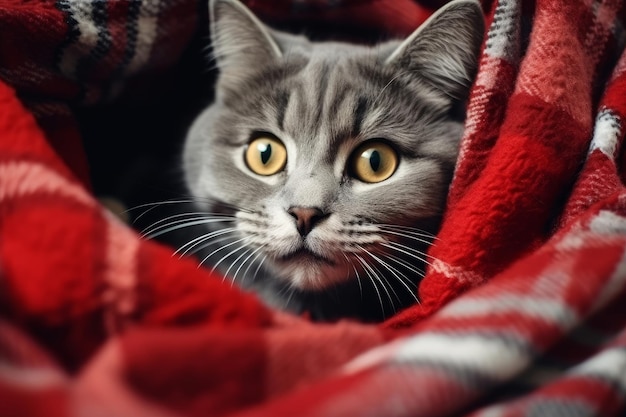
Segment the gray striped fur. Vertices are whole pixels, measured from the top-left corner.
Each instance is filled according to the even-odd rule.
[[[189,190],[204,210],[232,212],[237,218],[236,231],[228,242],[243,238],[241,251],[221,263],[244,262],[247,255],[237,258],[242,253],[255,253],[247,262],[263,264],[259,271],[249,265],[229,269],[239,271],[238,282],[257,291],[271,304],[297,311],[310,309],[316,317],[326,319],[346,315],[381,318],[413,301],[419,275],[413,269],[423,270],[423,263],[409,250],[398,250],[398,243],[420,251],[426,250],[421,241],[397,233],[408,230],[435,233],[443,211],[462,133],[462,118],[453,116],[453,111],[466,97],[476,71],[477,57],[483,33],[483,17],[477,1],[453,1],[404,41],[392,41],[371,47],[336,42],[312,43],[305,38],[275,31],[264,25],[236,0],[215,0],[211,1],[213,50],[219,70],[215,102],[198,117],[188,133],[184,155],[184,169]],[[371,185],[351,177],[347,159],[358,145],[375,137],[385,139],[397,150],[400,160],[397,170],[389,179]],[[272,133],[286,145],[288,156],[285,170],[265,178],[248,170],[243,155],[253,133],[259,131]],[[327,216],[303,239],[287,209],[295,206],[320,208]],[[293,252],[303,248],[316,255],[290,258]],[[389,229],[382,225],[402,226]],[[340,300],[335,304],[328,297]]]

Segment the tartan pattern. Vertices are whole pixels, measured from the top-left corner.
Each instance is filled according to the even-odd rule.
[[[419,289],[421,302],[378,326],[345,321],[322,325],[271,310],[187,260],[173,259],[169,249],[142,240],[102,209],[88,191],[85,163],[71,105],[93,103],[111,98],[134,76],[155,75],[174,65],[198,25],[206,24],[205,6],[188,0],[79,1],[17,2],[0,4],[0,315],[0,415],[5,416],[185,416],[208,415],[269,416],[419,416],[622,415],[626,409],[626,205],[623,183],[626,57],[623,53],[625,5],[619,0],[485,1],[488,29],[477,78],[471,94],[466,128],[440,239],[430,253],[437,258]],[[311,2],[247,2],[255,10],[281,20],[292,17],[339,21],[350,11],[353,22],[407,33],[427,15],[427,9],[409,1],[378,12],[391,4],[380,0]]]

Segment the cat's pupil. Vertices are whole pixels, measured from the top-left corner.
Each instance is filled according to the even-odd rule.
[[[271,144],[260,144],[258,150],[259,148],[262,163],[265,165],[269,160],[271,156],[272,150],[271,148]]]
[[[379,152],[375,150],[371,152],[369,161],[372,169],[375,173],[380,167],[381,161],[381,157]]]

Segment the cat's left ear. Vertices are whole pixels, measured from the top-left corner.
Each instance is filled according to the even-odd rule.
[[[237,0],[210,0],[209,4],[213,53],[220,71],[219,82],[220,86],[227,88],[240,85],[240,82],[263,65],[282,56],[281,50],[268,29],[253,13]]]
[[[478,57],[483,38],[485,24],[481,6],[477,0],[454,0],[438,10],[385,59],[385,64],[397,67],[399,71],[406,71],[419,77],[447,96],[457,100],[465,98],[477,71],[478,63]]]

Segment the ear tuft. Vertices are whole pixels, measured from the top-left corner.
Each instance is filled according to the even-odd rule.
[[[405,40],[386,60],[386,64],[396,66],[400,70],[413,72],[445,95],[457,100],[465,98],[477,71],[478,63],[478,57],[483,38],[485,26],[482,10],[477,0],[456,0],[447,4],[437,11],[422,25]]]

